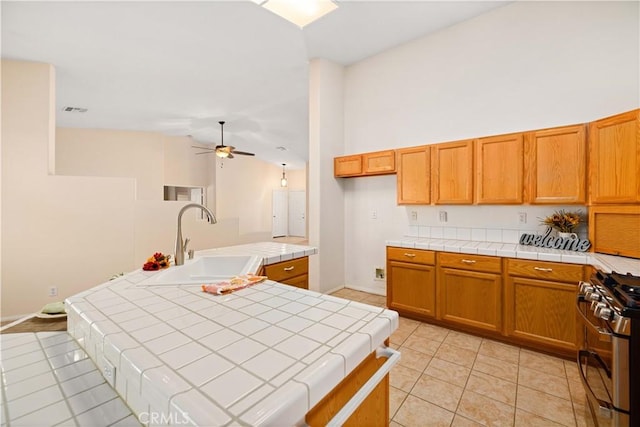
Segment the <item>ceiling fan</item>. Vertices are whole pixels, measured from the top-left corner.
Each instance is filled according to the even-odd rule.
[[[226,121],[219,121],[221,128],[221,144],[216,146],[215,149],[200,147],[202,146],[191,146],[194,148],[203,149],[208,151],[201,152],[195,154],[206,154],[215,153],[217,157],[226,158],[232,158],[236,155],[254,156],[256,154],[247,152],[235,150],[235,147],[231,146],[225,146],[223,138],[223,127]]]

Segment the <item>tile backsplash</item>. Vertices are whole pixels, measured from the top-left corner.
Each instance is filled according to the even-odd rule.
[[[504,243],[518,243],[520,236],[524,233],[544,233],[547,227],[540,224],[541,219],[560,209],[571,211],[580,211],[586,220],[588,213],[586,206],[534,206],[528,205],[506,206],[406,206],[408,224],[405,235],[415,237],[456,240],[481,241]],[[586,221],[578,227],[576,233],[583,239],[588,239],[588,227]],[[440,212],[446,212],[447,222],[439,222]],[[524,212],[527,221],[521,224],[520,219]]]

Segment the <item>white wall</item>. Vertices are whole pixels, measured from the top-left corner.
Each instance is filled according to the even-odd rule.
[[[309,243],[318,248],[318,255],[310,258],[310,289],[322,292],[327,292],[344,286],[345,257],[344,253],[345,225],[344,195],[341,182],[333,177],[333,159],[343,148],[343,102],[344,92],[343,87],[344,67],[323,59],[313,59],[310,64],[309,99],[309,150],[308,211]]]
[[[344,140],[345,150],[336,155],[403,147],[586,122],[639,107],[639,14],[637,2],[516,2],[440,32],[411,42],[360,62],[346,69],[344,111],[345,119]],[[345,186],[345,281],[347,286],[384,293],[385,284],[374,280],[375,267],[384,265],[384,240],[443,226],[437,220],[438,206],[400,207],[395,204],[395,176],[349,179]],[[537,228],[537,219],[557,207],[540,208],[528,206],[508,207],[446,206],[449,216],[448,228],[501,228],[518,231],[517,211],[528,212],[528,227]],[[418,221],[410,224],[409,214],[414,209],[418,214]],[[370,218],[373,208],[377,211],[377,221]],[[513,233],[505,232],[505,238],[511,238]]]

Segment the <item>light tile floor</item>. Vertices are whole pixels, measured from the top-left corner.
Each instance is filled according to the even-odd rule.
[[[401,317],[399,327],[391,338],[391,345],[402,353],[401,359],[390,373],[390,427],[463,426],[587,426],[585,394],[580,381],[578,369],[574,361],[557,358],[518,347]],[[343,288],[332,295],[383,307],[387,304],[385,297]]]

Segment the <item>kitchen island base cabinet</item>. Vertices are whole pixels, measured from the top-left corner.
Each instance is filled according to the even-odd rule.
[[[387,247],[387,307],[408,316],[435,317],[435,286],[436,274],[434,252],[421,250]]]
[[[261,269],[260,274],[266,276],[271,280],[308,290],[308,257],[304,257],[302,258],[294,259],[289,261],[285,261],[267,265]]]
[[[386,361],[385,357],[377,358],[374,351],[353,371],[312,409],[306,415],[306,422],[310,427],[325,426],[339,411]],[[387,374],[343,425],[356,427],[361,426],[380,427],[389,425],[389,376]]]

